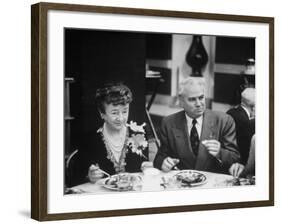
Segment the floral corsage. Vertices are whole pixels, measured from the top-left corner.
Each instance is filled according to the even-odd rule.
[[[127,145],[128,149],[137,154],[147,159],[147,157],[143,154],[144,150],[148,147],[148,143],[145,137],[145,133],[144,126],[147,124],[143,123],[142,125],[137,125],[137,123],[132,121],[126,126],[130,128],[130,133],[128,137],[126,145]]]

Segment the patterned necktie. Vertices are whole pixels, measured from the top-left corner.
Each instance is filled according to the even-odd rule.
[[[197,156],[198,153],[199,139],[198,133],[196,127],[196,123],[197,123],[196,119],[193,119],[192,124],[192,126],[190,134],[190,140],[192,149],[194,154]]]

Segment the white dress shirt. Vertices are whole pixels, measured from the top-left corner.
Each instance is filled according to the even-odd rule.
[[[202,129],[203,117],[204,116],[199,116],[201,117],[196,118],[197,123],[195,125],[199,138],[200,138]],[[193,124],[192,125],[193,118],[191,118],[185,113],[186,119],[187,121],[188,133],[190,137],[190,134]]]

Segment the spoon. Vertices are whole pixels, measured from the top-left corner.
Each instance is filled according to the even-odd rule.
[[[103,170],[99,168],[98,167],[99,172],[100,170],[101,172],[109,177],[112,176],[110,174]]]

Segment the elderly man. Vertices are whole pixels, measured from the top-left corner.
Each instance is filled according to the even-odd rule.
[[[236,130],[238,149],[240,153],[241,157],[241,163],[245,165],[248,159],[249,155],[250,145],[252,137],[255,132],[255,89],[253,88],[246,88],[241,94],[241,104],[238,106],[227,111],[228,114],[233,117],[236,126]]]
[[[233,119],[225,113],[206,110],[205,106],[204,81],[202,78],[188,78],[181,86],[179,93],[179,97],[180,105],[184,110],[169,116],[163,119],[160,134],[161,146],[158,151],[154,160],[154,166],[166,172],[174,168],[183,169],[193,169],[206,171],[227,173],[230,165],[238,161],[240,156],[237,150],[236,140],[235,125]]]

